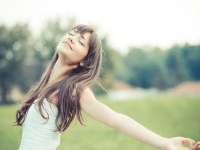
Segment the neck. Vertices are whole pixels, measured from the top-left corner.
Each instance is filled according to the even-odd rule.
[[[76,68],[77,68],[77,65],[74,65],[72,66],[65,63],[60,59],[58,57],[58,59],[55,64],[52,71],[49,79],[49,83],[55,82],[59,81],[68,76],[71,71]]]

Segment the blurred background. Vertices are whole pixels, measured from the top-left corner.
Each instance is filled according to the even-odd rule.
[[[31,86],[38,80],[54,54],[55,48],[61,37],[74,26],[80,24],[89,24],[96,28],[98,34],[102,42],[104,52],[104,61],[99,81],[100,81],[107,91],[105,91],[96,85],[94,87],[94,91],[98,99],[120,112],[126,113],[141,122],[149,128],[165,136],[188,136],[200,141],[199,119],[200,115],[200,16],[200,0],[142,0],[138,1],[134,0],[75,0],[71,1],[63,0],[59,0],[55,1],[51,0],[0,0],[0,106],[0,150],[16,150],[20,142],[21,134],[21,128],[17,128],[11,125],[15,118],[15,112],[19,105],[23,100],[24,96]],[[68,134],[63,136],[64,143],[58,148],[63,150],[67,149],[76,150],[83,149],[92,150],[111,149],[115,150],[128,149],[154,149],[139,142],[134,142],[130,139],[122,135],[118,135],[116,131],[110,130],[91,120],[85,116],[86,120],[95,128],[85,129],[79,126],[74,129]],[[94,144],[86,141],[85,136],[92,140]],[[77,140],[76,134],[83,135]],[[96,133],[93,138],[92,131]]]

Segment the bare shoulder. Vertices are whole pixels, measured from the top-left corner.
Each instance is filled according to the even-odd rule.
[[[88,95],[92,94],[93,96],[93,94],[92,90],[88,87],[84,89],[82,94],[84,95]]]
[[[107,106],[95,98],[95,97],[92,91],[88,88],[86,88],[83,92],[80,99],[81,110],[86,114],[96,120],[109,126],[113,125],[112,124],[112,121],[111,121],[114,116],[116,116],[117,113]]]
[[[87,99],[87,101],[91,100],[95,100],[95,97],[91,89],[87,87],[87,88],[84,89],[81,95],[81,101],[84,101],[82,100],[86,101]]]
[[[97,101],[91,89],[89,88],[85,88],[82,93],[80,99],[80,104],[81,108],[84,112],[89,113],[91,112],[91,108],[93,108],[90,106],[95,106]]]

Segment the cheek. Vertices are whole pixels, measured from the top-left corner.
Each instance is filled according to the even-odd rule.
[[[88,52],[87,50],[83,51],[82,52],[82,56],[85,58],[87,56]]]
[[[87,53],[82,51],[78,53],[76,54],[78,55],[76,55],[79,60],[83,60],[87,55]]]
[[[60,44],[58,44],[56,48],[56,51],[59,51],[57,52],[61,51],[65,51],[65,48]]]
[[[86,48],[84,48],[80,46],[78,46],[77,49],[77,53],[78,57],[82,57],[80,58],[86,57],[88,53],[88,49]]]

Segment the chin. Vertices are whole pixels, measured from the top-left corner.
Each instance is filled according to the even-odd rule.
[[[57,46],[56,50],[57,50],[58,53],[63,52],[61,53],[66,53],[67,50],[65,50],[67,49],[61,46]]]

